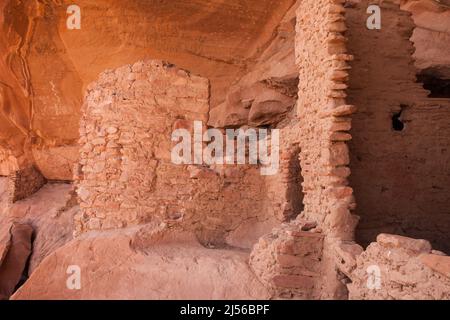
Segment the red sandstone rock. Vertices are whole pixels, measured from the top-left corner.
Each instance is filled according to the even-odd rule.
[[[248,118],[249,124],[255,126],[261,126],[275,123],[279,121],[278,119],[291,109],[293,108],[294,104],[293,99],[275,91],[264,90],[264,91],[257,95],[256,99],[252,103]]]
[[[432,254],[427,254],[422,256],[421,257],[421,261],[427,266],[435,271],[436,271],[450,279],[450,258],[449,256],[445,256]]]
[[[382,30],[366,29],[368,0],[312,0],[292,1],[201,1],[195,5],[181,0],[153,5],[119,2],[108,3],[108,15],[99,15],[106,1],[87,6],[81,0],[83,28],[75,32],[64,29],[65,8],[55,3],[7,0],[0,4],[0,121],[0,176],[0,200],[0,283],[9,297],[16,284],[29,251],[29,238],[15,263],[9,253],[15,254],[11,223],[29,223],[36,232],[28,273],[32,276],[14,296],[18,299],[119,299],[209,298],[398,299],[449,299],[449,261],[443,252],[432,250],[432,245],[445,252],[450,242],[448,154],[448,99],[430,99],[429,92],[415,78],[419,71],[431,78],[449,78],[449,1],[401,0],[402,7],[414,15],[400,10],[398,1],[382,1]],[[261,177],[256,166],[210,165],[174,165],[170,160],[170,135],[173,129],[186,129],[192,134],[194,119],[219,129],[266,125],[280,130],[280,165],[278,175]],[[80,266],[82,287],[78,291],[67,288],[68,266]],[[46,180],[76,180],[77,194],[72,193],[72,185],[45,184]],[[374,280],[368,270],[379,270],[381,282],[378,288],[368,286]],[[414,240],[394,233],[405,234],[429,240]],[[365,251],[356,242],[366,245],[376,240]]]
[[[293,6],[280,23],[275,37],[269,46],[262,53],[257,64],[235,84],[229,89],[224,103],[211,109],[208,124],[215,127],[240,126],[245,125],[256,126],[273,125],[285,118],[287,113],[293,109],[297,95],[298,74],[295,70],[294,43],[295,6]]]
[[[17,202],[6,209],[0,216],[0,227],[7,228],[13,222],[30,225],[34,228],[33,250],[29,262],[29,275],[35,269],[46,256],[71,239],[73,231],[73,222],[74,216],[79,210],[75,199],[71,193],[73,186],[66,184],[48,184],[41,189],[31,198]],[[6,235],[5,231],[0,231],[0,239]],[[3,245],[5,241],[0,241]]]
[[[357,267],[357,263],[356,258],[365,250],[361,246],[355,243],[343,242],[335,246],[336,254],[336,264],[341,272],[343,272],[346,276],[350,277],[353,270]]]
[[[10,248],[11,244],[11,229],[12,225],[9,223],[3,223],[0,227],[0,267],[4,260]]]
[[[22,276],[29,256],[31,252],[32,242],[31,244],[33,230],[30,225],[20,224],[12,224],[10,229],[7,233],[11,235],[11,243],[3,260],[0,264],[0,300],[9,298],[18,284]]]

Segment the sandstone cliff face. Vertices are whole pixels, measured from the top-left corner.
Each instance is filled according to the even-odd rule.
[[[450,79],[450,71],[448,67],[450,60],[448,53],[448,45],[450,42],[450,11],[449,13],[450,2],[446,1],[419,1],[407,1],[402,8],[413,13],[413,21],[417,24],[411,39],[414,42],[416,49],[414,56],[416,65],[419,69],[430,69],[438,71],[438,75],[445,79]]]
[[[278,24],[295,0],[233,1],[202,1],[193,3],[184,0],[176,1],[124,2],[98,1],[94,4],[89,1],[76,2],[82,9],[82,26],[80,30],[68,30],[66,26],[66,8],[72,3],[68,1],[57,2],[49,1],[40,2],[32,0],[24,1],[2,1],[0,9],[1,36],[0,43],[1,60],[0,145],[11,153],[11,157],[0,156],[0,173],[6,175],[12,168],[17,170],[30,162],[36,162],[48,179],[65,180],[71,179],[67,171],[74,164],[73,147],[78,137],[78,125],[84,90],[105,69],[114,68],[146,58],[161,58],[209,79],[212,85],[212,106],[220,103],[228,86],[244,73],[247,68],[253,64],[260,53],[269,43]]]
[[[68,1],[4,0],[0,5],[0,269],[0,296],[15,299],[170,299],[408,299],[449,299],[449,265],[450,195],[450,124],[450,2],[429,0],[387,1],[350,0],[170,1],[77,1],[81,9],[81,30],[68,30],[66,23]],[[181,128],[194,135],[194,121],[202,121],[201,129],[215,128],[222,139],[228,129],[279,130],[279,167],[275,175],[261,176],[262,163],[244,164],[173,164],[171,132]],[[382,30],[366,29],[367,6],[376,2],[382,9]],[[68,270],[75,266],[81,270],[81,288],[74,290],[67,285]],[[268,142],[276,140],[269,132]]]

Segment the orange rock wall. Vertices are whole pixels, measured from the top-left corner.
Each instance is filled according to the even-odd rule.
[[[354,203],[352,189],[348,185],[347,178],[350,174],[347,142],[352,137],[347,133],[351,126],[351,120],[349,116],[355,111],[355,107],[347,104],[345,100],[349,67],[347,62],[353,58],[347,54],[343,33],[346,29],[343,1],[303,1],[297,10],[296,61],[300,72],[299,87],[298,116],[301,122],[300,133],[300,156],[303,179],[304,203],[305,207],[304,218],[313,220],[322,225],[330,237],[344,237],[352,239],[355,222],[349,210]]]
[[[139,63],[103,73],[98,81],[88,89],[80,130],[80,164],[77,190],[83,212],[83,217],[77,231],[101,229],[113,229],[141,223],[158,215],[177,215],[180,219],[185,213],[179,202],[188,202],[191,188],[182,182],[188,180],[186,167],[171,164],[170,159],[171,145],[171,133],[178,119],[192,125],[194,120],[202,121],[206,119],[209,108],[209,84],[207,80],[196,76],[190,76],[185,72],[169,66],[161,62],[150,62],[149,64]],[[166,207],[171,203],[171,208]]]
[[[297,9],[296,36],[296,62],[299,72],[299,98],[297,104],[297,141],[299,141],[301,174],[303,178],[304,210],[297,220],[286,226],[276,230],[257,244],[252,252],[251,265],[263,282],[272,287],[275,295],[290,296],[305,298],[341,298],[345,296],[342,283],[338,280],[333,261],[333,247],[337,241],[352,240],[357,218],[350,213],[355,203],[347,179],[350,173],[348,148],[346,142],[352,137],[347,133],[351,126],[350,115],[355,111],[355,107],[346,104],[346,82],[348,78],[348,62],[352,58],[347,52],[342,33],[346,30],[343,1],[321,0],[323,1],[301,1]],[[291,247],[298,248],[297,252],[286,255],[292,262],[290,266],[280,264],[286,254],[283,250],[283,244],[292,242]],[[305,229],[305,234],[300,233],[293,238],[292,232],[300,231],[304,222],[311,227]],[[315,238],[315,244],[308,248],[301,245]],[[314,250],[314,258],[309,262],[308,250]],[[318,273],[310,272],[313,265]],[[309,229],[314,229],[309,236]]]

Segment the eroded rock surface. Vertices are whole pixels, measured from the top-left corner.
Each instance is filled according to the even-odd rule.
[[[7,203],[7,199],[1,199],[0,206],[3,210],[0,217],[0,225],[5,227],[13,223],[26,224],[31,226],[34,230],[32,251],[27,272],[27,275],[31,274],[34,270],[46,256],[67,242],[72,239],[74,229],[73,224],[74,215],[78,212],[79,208],[73,196],[73,187],[68,184],[47,184],[39,191],[31,197],[25,200],[18,201],[12,205]],[[6,230],[2,229],[0,233],[0,239],[6,236]]]
[[[258,281],[246,263],[248,252],[243,251],[216,249],[208,249],[199,244],[193,235],[177,230],[171,231],[163,227],[155,231],[154,226],[143,231],[144,239],[138,229],[124,229],[119,232],[95,232],[76,239],[67,244],[45,259],[24,286],[14,295],[13,299],[264,299],[268,297],[268,293],[264,286]],[[69,290],[66,284],[68,276],[66,272],[70,265],[79,266],[81,271],[81,290]],[[49,271],[53,277],[48,278]]]
[[[245,125],[258,126],[275,125],[286,117],[286,113],[293,109],[297,98],[298,72],[295,66],[294,42],[297,5],[294,5],[280,23],[274,39],[261,55],[258,62],[236,83],[229,88],[225,97],[225,101],[211,110],[208,124],[215,127],[237,127]]]

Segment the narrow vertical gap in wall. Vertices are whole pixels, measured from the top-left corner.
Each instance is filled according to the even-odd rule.
[[[34,246],[36,235],[35,231],[33,231],[33,233],[31,237],[31,248],[30,253],[26,261],[21,277],[14,290],[13,295],[22,285],[26,284],[25,283],[28,279],[30,275],[30,268],[31,258],[33,254]]]
[[[303,180],[301,167],[299,158],[300,152],[300,148],[296,147],[291,154],[289,161],[289,174],[287,192],[287,199],[290,204],[289,212],[285,215],[288,220],[295,219],[303,210],[303,196],[302,184]]]
[[[403,131],[405,128],[405,124],[402,119],[402,115],[403,111],[409,106],[401,104],[403,105],[400,105],[400,111],[396,112],[392,115],[392,129],[395,131]]]

